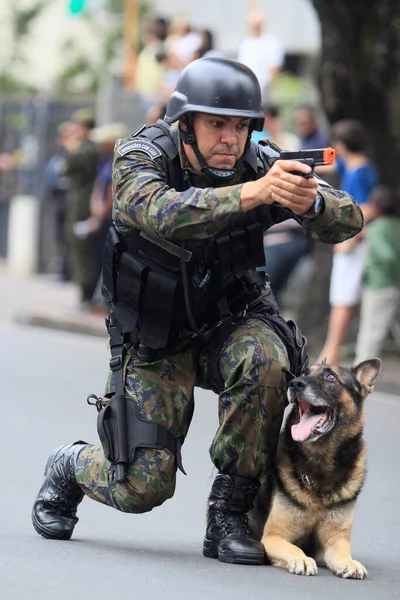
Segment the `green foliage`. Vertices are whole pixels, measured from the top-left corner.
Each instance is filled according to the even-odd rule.
[[[114,61],[121,61],[121,55],[124,33],[124,0],[104,0],[100,5],[96,3],[96,7],[91,9],[89,4],[83,17],[88,25],[99,39],[101,47],[100,56],[96,56],[96,63],[90,59],[80,47],[78,42],[71,39],[66,40],[64,53],[69,59],[60,72],[58,83],[61,91],[76,91],[77,86],[83,91],[94,92],[104,70]],[[144,18],[152,8],[152,0],[139,0],[139,17]]]
[[[23,52],[23,46],[30,33],[33,24],[42,13],[45,8],[49,5],[51,0],[38,0],[32,5],[28,7],[20,0],[13,0],[9,5],[11,24],[10,29],[12,33],[11,40],[11,47],[9,51],[10,58],[7,64],[0,65],[0,87],[3,92],[8,93],[12,93],[20,91],[32,91],[31,87],[27,86],[25,82],[17,78],[13,74],[14,68],[17,64],[26,63]]]
[[[69,0],[70,11],[79,18],[84,19],[100,40],[101,49],[100,56],[96,56],[94,61],[80,46],[79,41],[65,40],[65,47],[66,63],[60,67],[58,82],[60,90],[68,92],[77,90],[90,92],[95,91],[102,72],[112,61],[120,59],[123,41],[124,23],[124,0],[103,0],[91,7],[90,0]],[[43,12],[50,4],[52,0],[32,0],[28,3],[24,0],[11,0],[9,6],[11,25],[11,46],[8,53],[9,57],[6,64],[0,64],[0,88],[3,93],[10,93],[36,91],[26,84],[22,79],[15,76],[16,67],[26,63],[24,50],[34,24]],[[148,14],[152,7],[152,0],[139,0],[139,13],[141,18]],[[69,5],[66,1],[66,12]]]
[[[17,42],[21,40],[27,36],[33,23],[47,6],[48,6],[51,0],[38,0],[34,5],[27,8],[22,8],[19,1],[11,3],[12,17],[12,25],[15,38]]]
[[[81,51],[73,39],[67,39],[64,45],[64,49],[69,58],[68,62],[61,68],[58,78],[59,91],[71,92],[83,89],[88,92],[94,92],[98,84],[98,74],[92,64],[89,57]]]

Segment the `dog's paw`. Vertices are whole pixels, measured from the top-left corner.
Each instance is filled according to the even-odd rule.
[[[288,562],[288,569],[290,573],[300,575],[306,575],[310,576],[312,575],[316,575],[318,571],[316,563],[314,559],[306,556],[302,557],[293,559]]]
[[[350,560],[350,561],[334,566],[332,570],[338,576],[343,578],[360,579],[364,579],[368,577],[368,572],[366,568],[359,562],[355,560]]]

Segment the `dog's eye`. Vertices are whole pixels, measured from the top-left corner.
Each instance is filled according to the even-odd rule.
[[[336,381],[336,377],[331,373],[329,373],[325,375],[325,379],[328,381],[332,381],[330,382]]]

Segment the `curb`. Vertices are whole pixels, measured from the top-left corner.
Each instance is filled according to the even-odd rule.
[[[82,317],[72,317],[56,315],[49,315],[22,313],[14,315],[13,320],[15,323],[66,332],[104,338],[108,337],[103,317],[94,317],[89,314],[83,323]]]

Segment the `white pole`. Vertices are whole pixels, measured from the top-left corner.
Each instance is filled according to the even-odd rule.
[[[40,207],[39,199],[35,196],[31,195],[16,195],[11,200],[9,212],[8,227],[7,262],[8,269],[11,274],[21,276],[28,276],[37,272],[38,268],[39,223]]]

